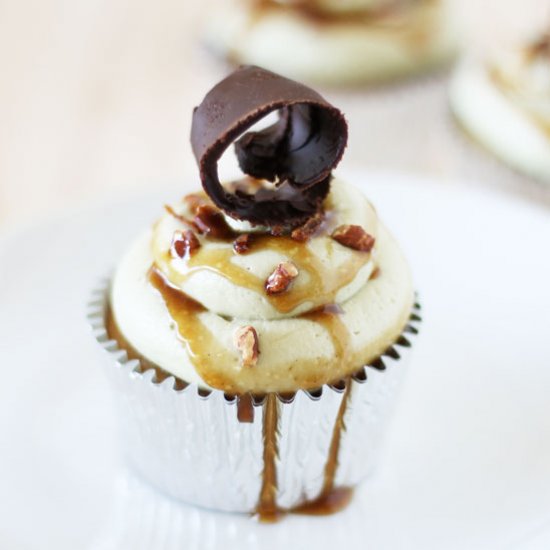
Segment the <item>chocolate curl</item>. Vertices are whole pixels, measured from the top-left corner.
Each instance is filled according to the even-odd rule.
[[[347,143],[347,124],[342,113],[311,88],[257,67],[244,65],[214,87],[194,111],[191,132],[191,143],[199,168],[203,188],[217,206],[233,218],[247,221],[255,225],[297,227],[318,212],[329,191],[331,173],[341,159]],[[262,188],[254,194],[238,191],[232,194],[222,187],[218,174],[218,161],[233,141],[241,170],[246,174],[275,183],[274,188]],[[243,133],[274,110],[280,114],[275,124],[261,131]]]

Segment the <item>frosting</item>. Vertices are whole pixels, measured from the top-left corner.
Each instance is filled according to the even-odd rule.
[[[165,213],[153,229],[140,237],[120,263],[113,280],[111,303],[114,320],[127,341],[147,359],[183,380],[236,393],[253,392],[286,392],[315,387],[341,379],[386,350],[399,336],[409,317],[413,300],[412,285],[406,262],[394,240],[380,223],[373,208],[357,189],[335,180],[328,199],[327,216],[332,216],[318,234],[304,242],[294,241],[295,251],[268,243],[287,242],[287,238],[262,235],[245,255],[236,254],[226,240],[202,236],[200,250],[186,258],[172,257],[169,252],[174,231],[185,229],[179,216],[189,215],[184,205],[174,205],[174,215]],[[369,254],[344,247],[327,235],[333,226],[348,222],[358,223],[376,236],[375,247]],[[299,274],[288,291],[281,295],[267,297],[262,283],[277,264],[290,258],[296,266]],[[249,324],[257,331],[260,352],[254,368],[244,368],[234,341],[236,330]],[[151,279],[150,269],[153,264],[158,271]]]

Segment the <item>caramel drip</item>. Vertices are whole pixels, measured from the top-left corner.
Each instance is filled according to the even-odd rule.
[[[319,496],[318,500],[326,499],[334,490],[334,482],[336,473],[338,466],[338,458],[342,436],[345,429],[345,424],[344,419],[351,393],[352,384],[350,378],[347,378],[345,388],[335,422],[327,460],[324,472],[324,480],[323,487]]]
[[[353,495],[353,488],[349,487],[338,487],[340,488],[335,488],[325,495],[312,501],[309,501],[293,509],[292,513],[303,515],[321,516],[334,514],[346,508],[351,502]]]
[[[277,490],[277,483],[276,460],[278,453],[278,402],[276,394],[272,393],[267,395],[264,405],[263,426],[263,463],[262,484],[260,492],[257,513],[260,520],[266,522],[274,522],[279,518],[282,512],[278,507],[276,502]]]
[[[280,509],[276,502],[277,491],[276,460],[278,452],[277,440],[278,434],[278,421],[277,398],[275,394],[268,394],[264,408],[263,438],[264,444],[263,456],[264,466],[262,477],[262,485],[257,512],[261,521],[270,522],[277,521],[284,513],[294,513],[306,515],[326,515],[338,512],[344,508],[350,503],[353,492],[352,488],[334,486],[342,435],[345,430],[345,424],[344,419],[351,393],[352,383],[348,377],[345,382],[345,388],[334,424],[333,431],[324,470],[323,486],[318,497],[289,510]]]
[[[176,286],[180,286],[193,274],[199,271],[210,270],[227,279],[233,284],[254,291],[269,301],[276,310],[282,313],[289,313],[302,304],[314,301],[319,305],[334,302],[339,289],[352,282],[360,268],[364,266],[371,258],[370,254],[354,251],[348,261],[343,263],[337,270],[328,270],[313,252],[306,246],[288,237],[276,237],[264,235],[254,237],[254,249],[275,252],[288,259],[298,267],[299,275],[288,291],[274,295],[267,295],[265,291],[265,279],[232,262],[235,253],[230,245],[215,248],[201,247],[188,261],[189,270],[184,274],[174,269],[167,254],[163,254],[159,267]],[[341,246],[328,239],[326,247]]]
[[[346,487],[334,487],[336,473],[339,465],[338,459],[341,443],[342,435],[345,430],[345,424],[344,419],[351,393],[352,383],[350,378],[345,379],[345,388],[334,424],[332,436],[329,448],[327,460],[325,464],[323,484],[319,496],[311,501],[307,501],[299,506],[291,510],[292,513],[307,515],[327,515],[335,513],[343,509],[350,503],[353,493],[353,489]]]
[[[237,417],[239,422],[244,423],[254,423],[254,405],[252,395],[248,393],[237,397]]]
[[[337,306],[331,304],[322,308],[304,314],[299,317],[310,320],[323,326],[330,337],[334,348],[334,362],[346,362],[350,351],[350,335],[346,326],[341,317],[342,310]]]
[[[159,291],[176,326],[181,340],[186,346],[189,356],[201,378],[210,386],[216,388],[224,388],[228,391],[234,390],[232,380],[227,376],[226,371],[239,364],[237,354],[232,354],[220,344],[208,328],[200,321],[200,314],[205,311],[202,306],[177,289],[169,285],[160,273],[156,269],[152,268],[149,273],[149,279],[153,287]]]

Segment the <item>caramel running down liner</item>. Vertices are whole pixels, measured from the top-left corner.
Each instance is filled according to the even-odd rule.
[[[262,521],[273,521],[290,512],[315,515],[332,513],[346,506],[352,498],[352,488],[371,471],[385,430],[384,418],[388,417],[420,323],[419,304],[415,304],[408,323],[393,345],[376,360],[358,370],[351,376],[312,390],[300,390],[291,394],[231,395],[218,390],[207,390],[178,379],[119,345],[110,335],[108,325],[110,281],[104,280],[94,292],[88,307],[88,316],[95,338],[108,353],[103,356],[109,377],[122,395],[117,401],[122,420],[120,432],[131,468],[165,493],[180,500],[222,510],[257,514]],[[365,451],[357,452],[366,445],[373,450],[364,461]],[[230,486],[221,480],[232,479]]]

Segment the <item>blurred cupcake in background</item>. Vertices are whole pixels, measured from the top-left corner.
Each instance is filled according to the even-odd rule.
[[[208,28],[206,40],[212,50],[235,64],[253,64],[262,66],[296,79],[328,85],[350,85],[391,80],[427,71],[443,64],[451,59],[456,50],[457,36],[454,19],[449,12],[446,0],[243,0],[240,8],[222,9],[212,18]]]
[[[453,113],[458,123],[475,141],[513,168],[539,180],[550,183],[550,31],[520,47],[497,53],[482,61],[471,59],[464,61],[455,73],[450,86],[450,102]]]

